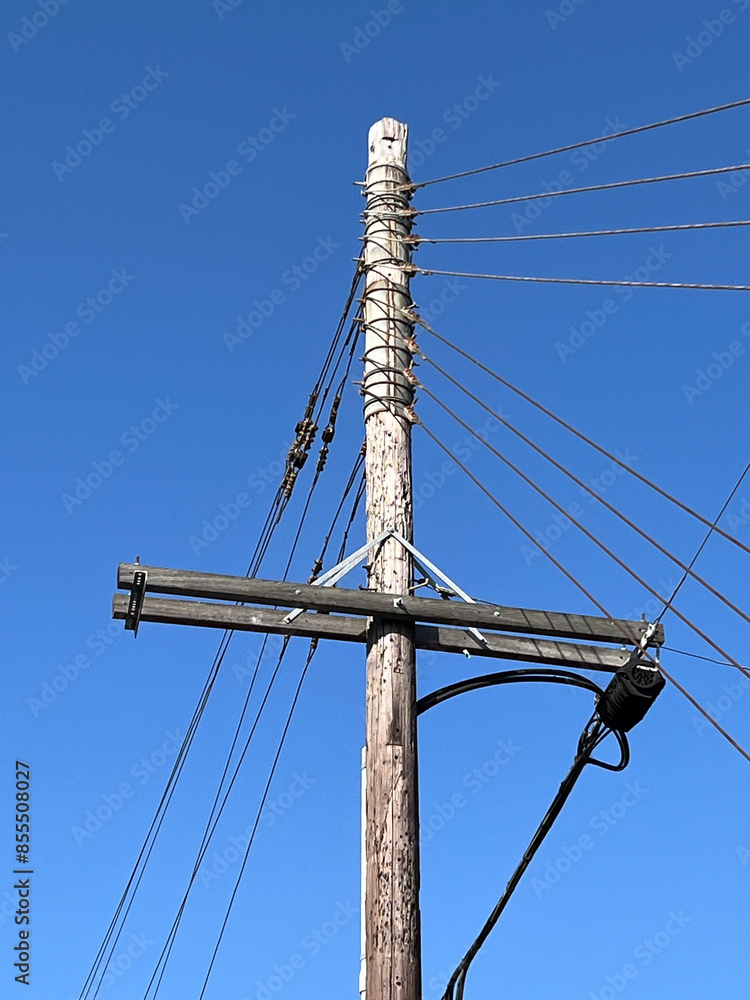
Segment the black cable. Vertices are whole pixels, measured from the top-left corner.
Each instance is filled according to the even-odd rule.
[[[511,683],[555,683],[580,687],[599,695],[603,695],[603,689],[589,678],[571,671],[560,669],[533,667],[502,671],[465,679],[451,684],[428,694],[419,699],[416,704],[416,716],[420,715],[439,704],[461,694],[489,686],[501,685]]]
[[[509,381],[437,332],[413,310],[407,310],[404,315],[423,328],[431,335],[523,399],[618,466],[648,487],[744,551],[750,555],[750,547],[739,540],[686,504],[681,501],[623,462],[623,460],[601,446]]]
[[[227,909],[198,1000],[202,1000],[215,962],[216,957],[249,856],[255,837],[260,819],[283,747],[309,666],[318,646],[318,639],[314,637],[311,641],[307,658],[303,667],[272,766],[256,815],[253,827],[244,856]]]
[[[245,743],[221,802],[217,809],[216,805],[218,801],[221,788],[217,793],[195,860],[188,884],[164,945],[146,989],[146,998],[158,974],[158,979],[153,996],[156,998],[177,936],[189,895],[196,880],[202,863],[247,753],[278,675],[289,645],[289,637],[286,637],[279,655],[273,672]],[[256,673],[267,640],[267,636],[256,663]],[[243,719],[249,700],[249,692],[242,713]],[[226,767],[231,759],[231,750]],[[240,732],[238,723],[236,736]]]
[[[228,646],[228,637],[231,633],[225,632],[221,640],[210,671],[171,771],[166,785],[126,886],[87,976],[80,994],[80,1000],[85,1000],[89,996],[95,997],[98,993],[109,963],[119,940],[138,888],[140,884],[180,776]],[[94,983],[100,971],[99,982]]]
[[[582,187],[564,189],[557,191],[547,191],[526,195],[455,206],[422,209],[418,210],[411,208],[407,210],[410,216],[425,215],[498,206],[532,200],[540,200],[580,193],[586,193],[660,182],[709,176],[744,170],[750,167],[748,163],[645,178],[639,178]]]
[[[628,765],[629,754],[626,736],[621,733],[617,735],[621,751],[621,761],[615,766],[596,760],[592,756],[594,750],[608,733],[602,722],[594,715],[582,733],[574,761],[522,858],[507,884],[505,889],[479,934],[466,953],[448,982],[442,1000],[462,1000],[467,973],[473,960],[497,923],[519,882],[561,811],[586,765],[590,763],[613,770],[621,770]]]
[[[632,128],[606,135],[545,151],[501,162],[414,184],[410,186],[413,190],[433,184],[486,172],[508,166],[527,162],[562,152],[566,152],[618,138],[689,120],[722,111],[750,104],[750,98],[741,100],[667,119],[658,122]]]
[[[732,666],[728,661],[706,656],[664,645],[661,648],[666,651],[668,651],[692,658],[721,665]],[[745,669],[750,669],[749,667]]]
[[[110,925],[98,950],[81,991],[80,1000],[97,995],[109,962],[121,934],[153,849],[194,737],[233,634],[233,630],[226,630],[223,634],[202,693],[149,829]],[[268,549],[273,534],[290,499],[284,496],[279,486],[268,512],[245,576],[256,574]],[[358,263],[343,313],[316,384],[318,393],[328,371],[363,273]],[[217,793],[218,798],[237,738],[236,733]],[[335,373],[346,345],[353,335],[351,330],[334,368]],[[100,970],[102,975],[94,988],[94,982]],[[256,664],[256,674],[260,659]],[[114,933],[119,921],[119,929]]]
[[[542,240],[629,234],[736,227],[742,227],[750,225],[750,219],[740,221],[729,221],[614,229],[602,230],[520,235],[495,237],[457,238],[433,238],[421,236],[412,236],[405,239],[405,243],[417,245],[424,243],[433,244],[465,244],[515,242],[531,240]]]

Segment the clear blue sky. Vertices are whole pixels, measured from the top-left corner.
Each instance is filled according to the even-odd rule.
[[[0,248],[4,300],[2,386],[6,477],[0,545],[4,656],[0,921],[2,995],[57,1000],[77,997],[145,835],[218,643],[218,633],[147,624],[135,642],[109,619],[116,564],[128,560],[241,575],[253,549],[288,446],[343,306],[359,246],[367,129],[386,114],[410,124],[412,177],[421,181],[747,97],[749,0],[580,1],[295,3],[6,0],[2,12],[4,171]],[[743,998],[747,996],[750,767],[670,688],[632,738],[633,760],[624,775],[588,769],[468,979],[467,998]],[[629,296],[601,287],[462,281],[452,291],[435,275],[414,279],[412,293],[435,327],[704,514],[714,517],[748,459],[749,300],[746,293],[638,288]],[[250,860],[206,996],[231,1000],[355,995],[359,963],[359,789],[364,697],[364,654],[328,644],[313,661]],[[446,978],[489,913],[568,767],[592,700],[580,690],[515,686],[466,696],[425,716],[420,725],[424,998],[439,1000]],[[414,435],[417,545],[470,592],[501,603],[591,613],[596,609],[460,474],[444,477],[439,449],[420,431]],[[185,773],[115,956],[119,966],[99,995],[140,998],[177,906],[243,699],[257,636],[238,636],[232,643]],[[639,272],[667,282],[749,283],[744,229],[419,249],[419,266],[506,274],[621,279]],[[747,162],[750,114],[745,107],[570,154],[419,190],[416,207],[435,207]],[[422,218],[422,236],[494,236],[750,218],[747,172]],[[687,561],[704,530],[424,335],[424,349]],[[471,452],[469,466],[616,615],[654,613],[648,594],[487,453]],[[13,983],[11,792],[15,759],[32,764],[33,862],[32,987]],[[227,872],[196,885],[160,996],[196,997],[239,863],[229,860]],[[662,592],[675,585],[678,570],[496,428],[490,439],[549,489]],[[251,821],[305,651],[295,646],[208,855],[228,853]],[[750,745],[750,690],[732,668],[666,653],[663,663],[745,744]],[[312,512],[290,577],[306,579],[362,435],[360,398],[350,385],[326,482]],[[748,663],[748,627],[692,583],[677,603],[740,662]],[[697,568],[732,599],[747,608],[747,554],[714,537]],[[421,692],[489,668],[486,661],[429,657],[420,664]],[[208,547],[190,542],[245,489],[253,501]],[[480,429],[487,417],[422,365],[424,382]],[[424,395],[417,412],[451,447],[467,437]],[[262,569],[268,578],[281,574],[303,490]],[[750,480],[743,485],[724,524],[750,544]],[[708,656],[713,651],[671,615],[666,618],[668,645]],[[235,338],[239,318],[261,307],[268,313],[248,338]],[[81,834],[98,812],[101,827]]]

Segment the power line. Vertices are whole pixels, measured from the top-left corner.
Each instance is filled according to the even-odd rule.
[[[668,651],[692,658],[721,665],[732,666],[728,661],[706,656],[664,645],[661,648],[666,651]],[[750,669],[750,667],[748,667],[744,669]]]
[[[638,480],[681,509],[750,555],[750,547],[720,527],[625,463],[615,455],[578,430],[525,392],[437,332],[413,310],[409,310],[406,314],[408,318],[422,327],[430,334],[530,404]]]
[[[544,191],[533,194],[453,206],[422,209],[408,209],[409,214],[415,216],[450,212],[511,204],[531,200],[542,200],[553,197],[560,197],[580,193],[585,193],[683,179],[702,177],[744,170],[750,166],[747,162],[743,164],[644,178],[640,178],[556,191]]]
[[[153,973],[146,990],[146,997],[158,974],[154,998],[158,995],[161,984],[181,923],[189,896],[214,833],[225,807],[255,733],[287,652],[289,641],[289,636],[284,641],[272,674],[239,758],[237,762],[218,809],[216,807],[221,789],[217,793],[201,842],[188,883],[166,941],[159,956]],[[241,722],[249,703],[250,693],[248,691],[240,722]],[[267,636],[258,659],[259,663],[267,640]]]
[[[746,466],[726,499],[713,523],[703,539],[691,561],[689,566],[682,566],[685,571],[681,579],[676,586],[671,596],[665,603],[664,607],[657,618],[657,622],[660,621],[666,611],[670,608],[675,597],[687,579],[688,575],[697,576],[692,572],[692,568],[712,534],[716,524],[720,520],[744,479],[750,469],[750,461]],[[750,621],[749,617],[743,613],[741,616]]]
[[[419,356],[430,364],[447,379],[504,426],[595,499],[685,572],[681,582],[667,601],[656,621],[660,621],[688,574],[746,622],[750,625],[750,616],[692,569],[697,557],[710,536],[710,529],[700,548],[688,566],[629,518],[605,499],[592,488],[465,387],[437,364],[418,349]],[[518,474],[538,490],[536,485],[473,429],[463,421],[420,381],[420,387],[468,431]],[[723,514],[750,467],[749,463],[717,517],[717,521]],[[564,513],[564,509],[552,501],[559,511]],[[579,523],[571,516],[571,523]],[[653,591],[654,596],[660,596]]]
[[[612,620],[616,620],[610,613],[588,590],[584,585],[547,550],[533,536],[503,504],[477,478],[420,419],[419,425],[452,460],[479,488],[532,543],[538,547],[545,555],[592,603],[606,617]],[[750,763],[750,755],[686,690],[659,665],[661,671],[674,685],[728,741]],[[622,625],[623,637],[637,646],[640,642]],[[739,666],[731,657],[727,657],[734,665]],[[726,656],[723,650],[719,648],[719,652]],[[646,650],[644,655],[650,656]]]
[[[293,699],[266,785],[256,815],[252,831],[248,841],[241,867],[236,879],[235,884],[211,959],[201,990],[198,1000],[202,1000],[208,983],[223,936],[249,856],[261,816],[290,726],[299,697],[309,666],[318,646],[318,638],[311,640],[309,651],[298,682]]]
[[[422,383],[418,384],[452,417],[503,462],[547,501],[566,517],[620,567],[657,599],[663,600],[658,591],[654,588],[596,536],[571,513],[566,514],[564,507],[513,463],[503,455],[425,387]],[[724,657],[731,661],[742,673],[746,673],[741,665],[736,661],[721,647],[681,612],[672,605],[672,612]],[[729,601],[706,584],[712,593],[729,605]],[[739,615],[748,620],[748,616],[734,605],[730,605]],[[536,547],[543,548],[539,542],[535,540]]]
[[[513,242],[599,236],[644,233],[739,227],[750,226],[750,220],[740,220],[686,224],[585,231],[491,237],[461,238],[434,238],[419,236],[410,237],[406,242],[417,245],[424,243],[435,244],[468,244]]]
[[[581,279],[503,275],[461,272],[446,270],[424,269],[412,264],[409,269],[412,274],[451,276],[466,278],[509,281],[604,286],[617,286],[688,289],[701,290],[727,290],[750,291],[750,285],[709,284],[705,283],[686,283],[639,281],[592,279]]]
[[[750,98],[741,100],[667,119],[654,123],[619,131],[606,136],[601,136],[550,150],[496,163],[479,168],[475,168],[411,185],[412,190],[446,181],[491,171],[503,167],[527,162],[562,152],[566,152],[618,138],[650,130],[664,126],[697,118],[730,109],[750,104]]]

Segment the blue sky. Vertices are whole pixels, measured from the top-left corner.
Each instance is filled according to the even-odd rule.
[[[749,0],[492,4],[412,1],[256,5],[249,0],[147,3],[9,0],[2,8],[5,172],[0,247],[4,298],[2,388],[6,454],[0,551],[5,648],[2,787],[9,801],[16,758],[32,764],[33,849],[32,1000],[76,998],[134,863],[207,674],[219,634],[146,624],[135,643],[109,615],[118,561],[243,574],[348,291],[361,240],[361,190],[370,124],[388,114],[409,124],[411,175],[418,182],[747,97]],[[466,997],[654,998],[746,996],[750,837],[748,764],[671,688],[632,736],[633,762],[623,775],[588,769],[469,976]],[[418,276],[411,293],[434,327],[706,516],[714,518],[748,459],[747,402],[750,320],[746,293],[487,282]],[[322,645],[307,678],[206,996],[261,1000],[356,992],[359,958],[359,765],[364,732],[364,659],[361,650]],[[445,981],[496,901],[569,765],[592,702],[581,690],[516,686],[463,696],[420,720],[424,1000],[439,1000]],[[413,440],[417,546],[470,593],[501,603],[594,614],[595,608],[459,473],[444,475],[442,453],[418,427]],[[234,638],[100,997],[141,997],[182,893],[246,690],[258,637]],[[469,246],[423,244],[414,259],[423,268],[516,275],[748,284],[746,231],[738,229]],[[749,162],[747,107],[417,191],[418,210]],[[427,238],[504,235],[749,219],[749,171],[421,218],[416,231]],[[191,897],[160,995],[196,997],[240,862],[232,859],[256,808],[306,650],[294,644]],[[690,560],[705,530],[423,333],[423,350],[683,559]],[[469,451],[468,466],[615,615],[653,617],[654,599],[507,470],[423,394],[416,411],[448,446]],[[673,589],[680,573],[423,364],[423,382],[539,482],[663,594]],[[362,438],[361,399],[349,385],[331,458],[289,578],[306,580]],[[746,747],[750,742],[750,689],[734,669],[665,652],[664,664]],[[738,661],[747,664],[747,624],[691,582],[676,603]],[[747,553],[713,537],[697,569],[736,603],[747,608]],[[3,995],[22,988],[13,983],[12,854],[6,848],[0,886]],[[421,692],[493,667],[483,662],[426,655],[419,664]],[[262,568],[266,577],[281,575],[308,480],[304,480]],[[740,489],[722,523],[750,545],[750,479]],[[667,645],[711,657],[711,647],[668,614]],[[206,546],[194,540],[243,491],[252,502]],[[350,545],[365,537],[358,519]]]

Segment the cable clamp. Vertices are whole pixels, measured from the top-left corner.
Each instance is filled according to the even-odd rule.
[[[125,622],[124,626],[125,630],[133,631],[135,639],[140,622],[147,581],[147,571],[143,570],[136,570],[133,574],[133,581],[130,592]]]

